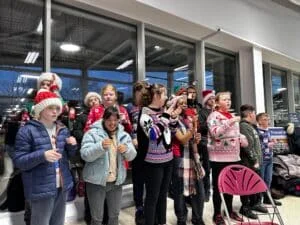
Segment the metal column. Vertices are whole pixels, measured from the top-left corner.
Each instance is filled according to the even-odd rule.
[[[145,28],[144,23],[139,23],[137,26],[137,54],[136,58],[137,74],[135,81],[139,80],[145,80],[146,76],[145,70],[146,71],[145,66],[146,68],[145,59]]]
[[[46,72],[50,72],[51,70],[51,0],[45,0],[44,13],[43,27],[44,41],[44,71]]]

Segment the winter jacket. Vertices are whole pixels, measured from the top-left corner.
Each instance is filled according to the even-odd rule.
[[[260,168],[262,161],[262,154],[259,136],[256,127],[245,120],[240,121],[240,132],[246,137],[248,142],[248,146],[246,147],[242,147],[240,152],[241,160],[242,164],[250,168],[255,169],[254,166],[257,162],[258,163]]]
[[[209,160],[216,162],[235,162],[240,161],[240,146],[247,146],[247,141],[244,135],[240,134],[239,125],[233,118],[229,119],[221,113],[217,111],[213,111],[208,117],[207,122],[209,131],[208,136],[208,146],[207,144],[209,155]]]
[[[269,129],[258,128],[257,130],[260,140],[261,148],[263,156],[263,158],[262,156],[263,161],[268,161],[272,160],[273,156],[272,146],[271,142],[272,143],[270,132]]]
[[[80,149],[82,159],[86,162],[83,171],[83,179],[87,182],[103,186],[106,186],[107,178],[109,171],[109,155],[110,149],[108,150],[103,149],[102,144],[103,139],[109,138],[107,133],[103,127],[103,120],[101,120],[96,122],[92,125],[90,130],[85,133],[82,142],[81,151]],[[124,165],[124,160],[130,161],[134,159],[136,155],[136,151],[133,145],[132,140],[129,134],[125,132],[123,126],[119,124],[118,129],[116,134],[117,138],[117,142],[120,144],[125,144],[127,147],[127,151],[123,153],[117,153],[117,169],[118,167],[116,185],[120,185],[125,182],[126,176],[126,169]]]
[[[101,106],[94,107],[90,110],[84,130],[85,132],[89,130],[91,125],[98,120],[103,118],[103,113],[104,115],[105,108],[103,104],[99,105]],[[131,134],[132,130],[132,126],[126,109],[122,106],[116,106],[119,110],[120,114],[124,114],[125,118],[125,120],[123,121],[121,121],[121,123],[124,127],[126,132],[130,134]]]
[[[55,163],[49,162],[46,160],[44,154],[48,150],[53,149],[49,135],[44,125],[40,122],[36,120],[31,120],[22,127],[21,127],[16,136],[15,153],[13,159],[15,166],[21,170],[24,186],[25,199],[30,200],[36,200],[55,196],[57,192],[56,181],[56,174]],[[66,139],[70,136],[67,128],[62,123],[56,122],[57,130],[56,145],[63,157],[59,161],[59,165],[62,178],[62,187],[64,191],[70,190],[73,186],[72,177],[69,168],[68,158],[74,155],[78,145],[70,145],[66,143]]]

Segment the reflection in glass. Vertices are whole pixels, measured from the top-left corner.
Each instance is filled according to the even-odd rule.
[[[172,92],[182,86],[188,86],[189,83],[193,82],[194,66],[195,52],[194,45],[183,41],[174,39],[166,36],[149,31],[147,31],[145,36],[146,48],[146,78],[149,83],[160,83],[164,85],[168,88],[169,92]],[[170,79],[170,83],[173,83],[172,87],[168,87],[168,79]]]
[[[300,75],[294,75],[293,78],[294,91],[295,107],[295,112],[300,113]]]
[[[273,106],[273,113],[274,125],[277,126],[285,126],[288,121],[288,96],[287,89],[286,72],[271,68],[272,82],[272,86]]]

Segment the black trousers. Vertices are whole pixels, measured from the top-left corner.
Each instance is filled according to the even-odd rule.
[[[144,206],[144,200],[143,200],[145,181],[145,175],[144,160],[139,158],[137,158],[132,161],[132,176],[133,190],[134,200],[136,208],[139,208]]]

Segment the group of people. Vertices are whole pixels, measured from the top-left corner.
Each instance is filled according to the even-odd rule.
[[[128,167],[132,169],[133,194],[136,208],[135,221],[137,225],[160,225],[167,224],[166,216],[168,191],[172,192],[174,207],[178,225],[185,225],[187,221],[187,201],[192,206],[192,223],[196,225],[204,225],[203,217],[204,205],[210,198],[210,184],[212,182],[214,212],[213,220],[216,225],[225,225],[221,210],[221,200],[218,188],[218,175],[225,166],[233,164],[243,164],[259,173],[270,187],[272,175],[272,145],[268,131],[268,115],[264,113],[257,115],[259,128],[256,127],[255,107],[248,105],[241,106],[241,117],[231,114],[231,92],[220,92],[216,94],[211,90],[202,91],[202,106],[196,99],[197,90],[195,86],[183,87],[170,97],[167,96],[167,88],[160,84],[149,84],[143,81],[136,82],[133,86],[133,101],[126,106],[119,105],[116,87],[110,84],[103,87],[101,93],[89,92],[83,102],[88,108],[87,112],[78,114],[75,107],[64,102],[59,93],[63,83],[55,73],[42,73],[38,81],[38,89],[32,111],[32,119],[26,122],[17,133],[15,146],[11,153],[14,163],[22,172],[27,208],[31,210],[30,225],[64,225],[67,192],[72,189],[74,177],[70,173],[69,160],[77,156],[77,164],[83,166],[83,170],[79,170],[79,176],[85,183],[85,220],[89,225],[118,225],[122,194],[122,185],[125,180]],[[260,196],[242,196],[240,213],[250,218],[256,217],[252,210],[265,212]],[[232,207],[232,196],[226,195],[225,199],[231,219],[242,222],[243,218]],[[212,179],[210,183],[210,171]]]

